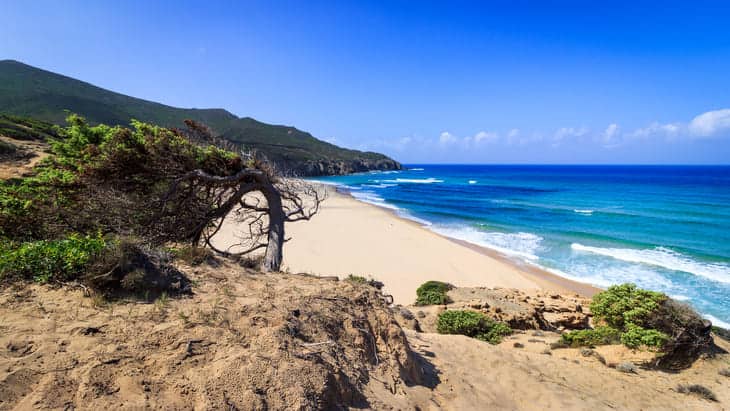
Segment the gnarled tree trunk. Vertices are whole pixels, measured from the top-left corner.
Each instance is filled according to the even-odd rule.
[[[263,272],[279,271],[283,256],[283,247],[285,236],[285,231],[284,227],[286,216],[283,210],[281,196],[275,186],[271,184],[261,186],[261,192],[265,197],[267,202],[269,223],[267,244],[265,253],[261,268]]]
[[[285,241],[285,223],[309,219],[318,211],[319,205],[324,199],[315,188],[300,181],[295,183],[290,180],[280,180],[258,168],[247,168],[231,176],[212,176],[200,170],[191,171],[173,183],[164,202],[166,204],[181,193],[194,196],[197,190],[217,193],[212,196],[214,204],[206,213],[198,218],[198,223],[189,230],[188,236],[194,246],[204,244],[221,254],[230,255],[242,255],[265,247],[265,251],[260,268],[263,272],[279,271],[283,257],[283,245]],[[232,253],[227,250],[220,250],[211,244],[211,239],[216,234],[231,212],[239,213],[240,222],[248,223],[250,245],[244,251]],[[266,205],[259,204],[260,198],[254,196],[255,204],[248,204],[243,197],[252,192],[259,192],[266,201]],[[267,218],[267,226],[263,222],[263,216]]]

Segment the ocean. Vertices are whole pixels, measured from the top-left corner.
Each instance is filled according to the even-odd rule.
[[[391,209],[403,217],[412,219],[440,234],[492,249],[567,278],[603,287],[631,281],[641,287],[666,293],[676,299],[688,302],[716,325],[730,329],[730,166],[607,166],[411,165],[402,171],[374,172],[316,179],[323,182],[338,185],[359,200]]]

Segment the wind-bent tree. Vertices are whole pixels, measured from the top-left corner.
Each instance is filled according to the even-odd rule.
[[[204,245],[224,255],[244,255],[265,247],[261,268],[264,271],[278,271],[282,260],[283,245],[285,240],[285,223],[311,219],[318,211],[321,203],[325,197],[317,188],[300,180],[282,178],[275,171],[275,167],[240,150],[248,165],[232,175],[227,176],[213,175],[201,169],[191,170],[175,180],[162,201],[167,216],[181,215],[181,207],[188,208],[196,203],[205,204],[188,233],[193,245]],[[237,237],[242,241],[231,245],[225,250],[220,250],[211,241],[230,217],[239,223],[238,227],[247,229]],[[182,133],[192,140],[231,148],[231,143],[219,141],[206,127],[191,121],[186,121],[187,129]]]
[[[187,120],[185,130],[169,129],[133,121],[131,129],[122,127],[90,126],[79,116],[69,116],[69,127],[61,131],[62,138],[52,142],[53,155],[39,168],[36,176],[19,184],[0,187],[8,205],[15,207],[0,213],[0,234],[10,238],[39,239],[59,237],[70,232],[100,232],[135,237],[153,246],[171,242],[188,242],[195,246],[204,246],[226,255],[241,255],[265,248],[261,266],[262,271],[278,271],[281,265],[286,222],[307,220],[317,213],[325,194],[301,180],[283,178],[264,160],[216,137],[204,126]],[[215,247],[212,240],[226,221],[238,221],[240,244],[221,250]]]

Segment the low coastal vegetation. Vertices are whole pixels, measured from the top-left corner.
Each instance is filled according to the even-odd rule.
[[[193,264],[201,263],[215,249],[210,240],[228,215],[232,212],[246,229],[235,255],[243,256],[260,249],[265,251],[259,267],[265,271],[277,271],[282,260],[283,226],[285,222],[306,220],[316,213],[323,197],[311,186],[282,179],[266,160],[253,154],[232,151],[233,147],[215,136],[204,126],[188,120],[185,130],[169,129],[134,121],[131,128],[101,125],[93,126],[77,115],[69,115],[67,128],[53,128],[55,137],[45,136],[52,152],[36,166],[29,175],[0,181],[0,281],[30,280],[58,283],[76,281],[88,286],[109,285],[109,280],[123,282],[125,276],[141,269],[151,272],[168,273],[166,248],[180,250],[175,254]],[[18,125],[22,132],[46,125],[29,122]],[[256,197],[249,203],[243,196],[249,193]],[[218,251],[231,257],[234,252]]]
[[[606,290],[595,295],[590,305],[596,327],[592,329],[571,331],[562,335],[561,345],[573,347],[602,345],[621,343],[630,348],[637,349],[642,348],[657,351],[657,365],[669,368],[682,368],[688,365],[702,353],[711,347],[710,324],[704,320],[689,306],[678,302],[661,293],[641,289],[632,284],[623,284],[610,287]]]
[[[706,387],[702,385],[696,384],[681,384],[677,386],[677,392],[690,395],[695,395],[706,400],[714,402],[718,402],[717,396],[711,390]]]
[[[55,240],[41,240],[16,243],[11,241],[0,241],[0,278],[7,280],[33,280],[41,283],[54,282],[64,282],[74,280],[86,274],[86,270],[91,262],[98,258],[110,244],[100,235],[86,235],[72,234],[64,238]]]
[[[444,282],[436,281],[428,281],[417,288],[416,292],[417,296],[415,305],[423,306],[426,305],[441,305],[449,303],[450,300],[447,294],[449,290],[454,289],[453,285]]]
[[[13,154],[17,151],[17,147],[13,144],[0,140],[0,156],[5,155]]]
[[[631,348],[637,348],[643,346],[657,349],[662,347],[670,337],[662,331],[648,327],[655,316],[660,315],[659,310],[662,304],[667,298],[664,294],[641,289],[632,284],[623,284],[611,287],[607,290],[595,295],[590,307],[596,322],[603,324],[593,329],[573,331],[562,336],[564,342],[572,347],[611,344],[620,342]]]
[[[475,311],[467,310],[448,310],[439,314],[437,321],[437,332],[443,334],[455,334],[464,335],[484,341],[492,344],[496,344],[500,343],[503,337],[512,333],[511,328],[505,323],[494,321],[483,314]]]
[[[4,114],[0,114],[0,135],[14,139],[23,141],[38,140],[45,140],[58,137],[60,129],[58,126],[39,120],[26,117]]]

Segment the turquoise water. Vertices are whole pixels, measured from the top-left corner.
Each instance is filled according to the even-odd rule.
[[[405,217],[418,221],[441,234],[490,248],[549,270],[565,277],[604,287],[622,282],[633,282],[645,288],[661,291],[691,304],[719,326],[730,327],[730,179],[730,167],[698,166],[495,166],[473,165],[409,165],[407,170],[396,172],[375,172],[317,179],[325,182],[339,185],[360,200],[393,209]]]

